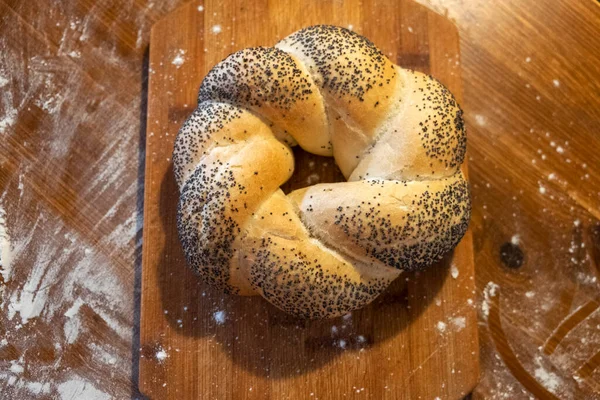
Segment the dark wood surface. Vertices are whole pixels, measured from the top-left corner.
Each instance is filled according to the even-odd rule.
[[[0,211],[2,244],[10,243],[11,270],[0,277],[0,398],[126,398],[137,393],[138,332],[144,164],[145,132],[144,61],[152,24],[184,2],[114,1],[25,2],[4,0],[0,2]],[[453,20],[459,28],[465,111],[469,135],[470,179],[473,185],[474,211],[471,225],[474,242],[482,377],[472,397],[490,399],[524,399],[531,398],[592,399],[600,397],[599,275],[600,249],[600,185],[599,166],[600,76],[600,8],[595,1],[428,1],[424,4]],[[224,34],[236,29],[226,13],[217,13]],[[382,24],[387,22],[385,10],[369,10],[381,15]],[[408,27],[401,27],[397,34],[410,37]],[[8,251],[2,246],[3,269]]]
[[[151,398],[194,399],[298,399],[305,398],[330,399],[353,398],[394,399],[444,398],[459,400],[472,391],[479,377],[472,238],[470,231],[451,256],[422,274],[403,274],[392,287],[368,307],[331,320],[311,321],[295,319],[278,310],[259,297],[248,298],[225,295],[203,283],[187,268],[178,238],[175,218],[178,198],[171,157],[176,132],[195,106],[199,85],[212,66],[233,51],[248,47],[273,45],[277,40],[305,26],[321,23],[345,26],[365,35],[394,61],[434,75],[462,100],[460,66],[451,61],[460,60],[458,30],[449,20],[409,0],[392,3],[347,1],[338,3],[320,3],[304,14],[301,2],[280,3],[256,2],[247,4],[230,1],[204,2],[204,8],[214,13],[199,12],[195,3],[188,3],[160,20],[152,29],[150,42],[145,184],[141,319],[140,389]],[[345,181],[331,158],[313,156],[295,148],[295,174],[283,189],[288,191],[320,182]],[[221,20],[218,15],[235,22],[233,32],[214,32]],[[263,24],[257,27],[255,19],[262,15]]]

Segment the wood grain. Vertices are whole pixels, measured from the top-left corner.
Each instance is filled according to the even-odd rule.
[[[317,23],[350,26],[376,43],[394,61],[433,74],[461,98],[460,68],[447,60],[459,60],[457,30],[449,21],[413,2],[406,0],[397,3],[348,1],[337,4],[323,3],[304,16],[301,5],[292,2],[275,4],[267,2],[239,3],[232,1],[204,5],[225,18],[237,21],[230,32],[224,24],[222,33],[215,34],[213,28],[220,20],[209,13],[199,13],[196,4],[186,4],[153,26],[150,44],[150,69],[146,171],[142,295],[140,383],[143,392],[153,398],[232,398],[289,399],[308,398],[331,399],[368,397],[377,399],[462,398],[472,390],[478,378],[478,354],[476,315],[473,301],[474,273],[470,232],[451,257],[423,274],[405,274],[371,306],[341,318],[323,321],[304,321],[287,316],[260,298],[243,298],[225,295],[206,286],[187,269],[178,239],[175,221],[178,197],[170,159],[175,133],[195,106],[199,84],[210,68],[232,51],[250,46],[269,45],[302,27]],[[283,189],[291,190],[319,182],[335,182],[344,180],[332,159],[314,156],[295,148],[296,172]],[[382,10],[389,23],[383,25],[375,18]],[[450,277],[450,264],[459,270],[459,277]],[[221,312],[226,320],[219,325],[213,316]],[[184,58],[183,65],[171,62],[178,55]],[[260,14],[265,23],[260,25],[254,23]]]
[[[61,398],[61,390],[70,388],[115,399],[142,397],[137,393],[138,311],[145,149],[145,60],[152,24],[185,2],[181,0],[80,0],[44,2],[0,0],[0,203],[12,246],[11,274],[7,282],[0,277],[0,398]],[[594,399],[600,397],[600,339],[598,335],[600,292],[600,189],[599,160],[600,82],[600,8],[595,0],[488,1],[421,0],[426,5],[452,20],[459,28],[465,111],[469,141],[470,173],[474,203],[472,227],[474,242],[480,347],[481,379],[472,396],[478,399],[527,399],[545,390],[562,399]],[[397,34],[378,44],[394,51],[396,44],[420,41],[390,13],[394,2],[338,12],[335,0],[323,0],[318,3],[350,25],[367,13]],[[206,3],[203,8],[228,35],[239,35],[232,13],[217,5]],[[13,301],[37,298],[41,313],[24,324],[19,312],[10,319]],[[64,315],[79,299],[85,303],[76,314],[80,333],[76,339],[67,337],[69,318]],[[292,19],[315,17],[311,4],[292,8]],[[266,7],[244,16],[243,24],[273,17]],[[271,28],[257,22],[247,35]],[[371,36],[379,27],[362,26],[363,32]],[[401,60],[407,67],[419,61],[406,56]],[[216,63],[219,56],[206,53],[207,63]],[[496,297],[490,295],[490,282],[497,284]],[[498,319],[492,311],[497,303]]]

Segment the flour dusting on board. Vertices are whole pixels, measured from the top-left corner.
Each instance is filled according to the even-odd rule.
[[[177,67],[178,68],[182,66],[185,61],[184,54],[185,56],[185,51],[181,49],[177,52],[171,63]]]
[[[486,286],[483,293],[484,297],[481,308],[484,318],[488,318],[490,308],[491,298],[496,296],[499,286],[495,283],[490,281]]]
[[[11,241],[6,224],[6,215],[4,210],[0,205],[0,274],[2,275],[4,282],[8,282],[10,278],[11,273],[12,255],[12,246]]]
[[[220,310],[213,313],[213,318],[217,325],[221,325],[225,323],[226,318],[226,314],[225,311]]]
[[[112,396],[98,389],[91,383],[77,376],[76,376],[69,380],[58,384],[58,391],[61,400],[72,400],[76,399],[97,400],[110,400]]]

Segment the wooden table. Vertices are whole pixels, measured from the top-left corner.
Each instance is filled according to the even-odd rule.
[[[52,4],[4,0],[0,2],[0,241],[3,268],[0,283],[0,398],[125,398],[137,395],[137,377],[141,229],[145,127],[146,52],[150,25],[182,2],[120,2],[83,0]],[[482,376],[473,398],[595,398],[600,396],[600,281],[600,162],[598,137],[600,129],[600,8],[594,1],[430,1],[425,4],[455,21],[461,34],[464,103],[469,133],[469,158],[474,204],[472,225],[475,247],[477,295],[479,310]],[[221,34],[226,35],[235,23],[223,18]]]

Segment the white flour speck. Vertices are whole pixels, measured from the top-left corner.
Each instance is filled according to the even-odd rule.
[[[23,373],[24,369],[23,366],[13,361],[11,364],[10,370],[12,373],[19,374]]]
[[[562,382],[560,378],[556,374],[552,372],[548,372],[546,369],[541,366],[535,369],[535,376],[538,381],[547,389],[552,392],[556,394],[556,391]]]
[[[203,12],[204,11],[204,7],[201,5],[200,4],[197,8],[197,9],[199,12]]]
[[[11,127],[14,125],[17,113],[15,109],[7,109],[9,110],[5,110],[5,114],[3,118],[1,119],[0,120],[0,133],[5,133],[9,127]]]
[[[64,330],[65,340],[70,344],[74,343],[79,335],[81,327],[81,320],[78,315],[78,312],[83,303],[82,299],[77,299],[70,308],[66,311],[64,315],[68,318],[64,325]]]
[[[483,292],[484,296],[484,299],[481,306],[483,314],[486,319],[489,315],[489,310],[491,299],[491,298],[496,296],[499,286],[495,283],[491,281],[486,285],[486,286]]]
[[[455,317],[450,320],[450,321],[454,327],[455,327],[456,331],[460,331],[466,327],[466,318],[464,317]]]
[[[413,33],[413,28],[410,26],[409,25],[408,30],[410,33]]]
[[[481,126],[485,126],[487,122],[487,118],[484,115],[478,114],[475,115],[475,120],[478,125]]]
[[[308,185],[312,185],[317,183],[320,181],[320,177],[318,174],[314,173],[307,177],[306,182]]]
[[[452,278],[457,279],[459,275],[459,271],[456,265],[454,264],[452,264],[451,267],[451,274]]]
[[[162,363],[168,356],[167,352],[161,347],[156,353],[155,356],[158,361]]]
[[[342,349],[345,349],[347,346],[347,341],[343,339],[341,339],[337,341],[337,346]]]
[[[76,378],[69,380],[58,385],[58,391],[61,400],[73,400],[77,399],[96,400],[108,400],[112,397],[106,393],[99,390],[91,383],[77,376]]]
[[[557,79],[555,79],[552,81],[554,86],[555,87],[557,88],[560,87],[560,81]]]
[[[440,321],[438,321],[436,325],[437,330],[441,333],[443,333],[446,329],[446,324],[444,322]]]
[[[184,57],[185,51],[180,49],[174,58],[171,63],[177,67],[178,68],[180,68],[183,63],[185,62],[185,58]]]
[[[552,180],[556,179],[556,174],[554,173],[550,173],[548,176],[548,180]]]
[[[0,88],[6,86],[9,82],[9,80],[5,77],[1,75],[0,76]]]
[[[216,24],[218,25],[212,25],[211,32],[214,34],[220,34],[222,31],[221,25]]]
[[[545,194],[546,192],[546,188],[544,186],[540,185],[539,188],[539,193],[541,194]]]
[[[12,250],[12,246],[10,238],[8,231],[6,227],[6,220],[4,208],[0,207],[0,274],[2,274],[4,282],[8,282],[10,278],[12,269],[11,268],[13,257]]]
[[[535,292],[531,291],[529,291],[525,293],[525,296],[528,298],[533,298],[535,296]]]
[[[226,319],[226,315],[225,311],[217,311],[213,313],[213,318],[215,322],[219,325],[220,325],[224,324]]]
[[[348,30],[352,31],[353,29],[353,25],[351,24],[348,25]]]
[[[530,61],[531,63],[531,57],[526,57],[525,62],[529,63]]]
[[[518,234],[514,234],[511,238],[511,243],[514,245],[519,245],[520,241],[520,235]]]
[[[575,227],[579,227],[581,225],[581,221],[578,219],[576,219],[573,223]]]
[[[560,146],[557,146],[556,150],[559,154],[563,154],[564,152],[564,148]]]

